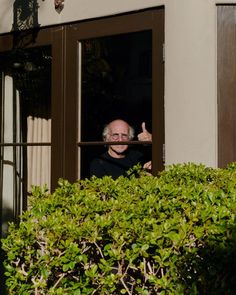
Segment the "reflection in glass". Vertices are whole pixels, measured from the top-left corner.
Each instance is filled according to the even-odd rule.
[[[41,47],[43,48],[25,49],[18,49],[0,54],[1,87],[3,90],[0,96],[1,102],[1,113],[0,111],[1,127],[0,133],[1,141],[1,149],[0,176],[1,184],[0,188],[2,196],[2,205],[3,211],[10,210],[15,217],[19,215],[23,208],[25,203],[26,192],[30,191],[32,185],[50,185],[50,146],[39,147],[43,143],[50,143],[51,139],[51,51],[50,47]],[[27,148],[27,143],[36,144],[39,146],[31,146]]]

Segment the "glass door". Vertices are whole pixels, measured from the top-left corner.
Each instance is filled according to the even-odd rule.
[[[81,98],[80,105],[80,142],[84,144],[80,148],[81,178],[90,177],[89,168],[90,164],[93,159],[106,151],[107,147],[103,145],[91,145],[91,142],[98,142],[103,140],[102,135],[104,126],[116,119],[121,119],[126,121],[134,128],[135,132],[134,140],[137,140],[137,135],[141,130],[141,125],[144,121],[148,130],[152,133],[152,40],[151,31],[145,31],[118,35],[91,39],[81,41],[82,47]],[[150,147],[147,145],[131,145],[129,149],[140,150],[146,159],[146,161],[151,160]]]
[[[21,211],[27,208],[27,197],[33,186],[46,186],[49,190],[54,189],[59,177],[63,177],[63,171],[61,161],[63,134],[61,126],[63,122],[62,109],[63,101],[63,81],[62,66],[63,62],[62,47],[62,29],[56,28],[43,29],[39,31],[18,33],[17,36],[11,34],[0,36],[0,82],[1,86],[0,101],[0,178],[1,236],[6,233],[8,221],[16,221]]]
[[[27,49],[17,49],[0,53],[0,59],[1,81],[2,90],[1,101],[1,160],[0,164],[2,204],[6,212],[13,210],[15,217],[21,212],[24,206],[24,200],[23,195],[30,193],[32,186],[37,185],[41,186],[45,185],[50,189],[51,152],[50,148],[51,142],[51,50],[50,46]],[[5,231],[5,221],[3,224],[3,231]]]
[[[163,58],[164,28],[164,12],[163,8],[155,10],[82,23],[77,25],[68,26],[66,45],[67,51],[66,91],[67,103],[66,117],[67,127],[75,136],[74,140],[68,138],[67,144],[68,156],[68,165],[67,170],[72,179],[89,177],[89,166],[93,158],[106,150],[102,137],[103,126],[115,119],[123,119],[134,127],[136,135],[141,132],[141,123],[146,121],[146,128],[153,134],[152,148],[146,144],[137,141],[137,136],[133,141],[129,142],[130,148],[141,149],[148,160],[152,160],[154,174],[163,169],[164,121],[163,91],[164,87],[164,65]]]

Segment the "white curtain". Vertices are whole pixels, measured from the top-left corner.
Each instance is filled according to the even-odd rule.
[[[50,170],[51,162],[51,148],[48,146],[29,146],[27,149],[28,183],[28,191],[32,190],[31,189],[32,185],[42,186],[46,185],[50,191],[50,180],[51,168]],[[36,143],[51,142],[51,119],[42,118],[34,116],[27,116],[27,143]]]
[[[28,143],[51,143],[51,129],[50,102],[45,96],[43,99],[32,96],[30,106],[28,105],[29,101],[25,100],[14,86],[14,82],[12,77],[1,72],[1,84],[2,91],[0,112],[1,110],[1,117],[0,127],[1,143],[10,144],[5,146],[0,146],[0,199],[2,211],[0,228],[2,236],[7,232],[8,222],[14,220],[18,215],[22,213],[24,200],[28,196],[23,196],[24,183],[27,183],[27,191],[31,191],[32,186],[47,186],[50,191],[51,157],[51,150],[50,146],[23,146],[18,143],[25,141]],[[22,170],[27,166],[27,171]],[[27,153],[23,150],[27,149]]]
[[[13,146],[1,146],[1,168],[0,172],[1,176],[1,194],[2,218],[1,222],[3,235],[7,232],[8,222],[14,220],[15,217],[22,212],[23,196],[23,187],[22,176],[23,172],[22,157],[22,147],[11,145]],[[2,74],[2,89],[1,112],[1,143],[12,143],[21,141],[21,128],[20,111],[19,92],[14,90],[12,77]]]

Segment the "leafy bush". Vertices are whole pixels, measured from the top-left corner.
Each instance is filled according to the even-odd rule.
[[[9,235],[2,241],[7,257],[4,263],[8,289],[10,294],[118,294],[235,294],[236,286],[236,235],[235,224],[236,202],[236,167],[234,163],[225,169],[215,169],[189,163],[191,164],[170,166],[157,177],[146,175],[141,172],[137,177],[132,172],[130,178],[121,177],[116,180],[106,177],[102,179],[81,180],[73,184],[61,179],[57,189],[52,195],[36,187],[30,198],[30,208],[22,215],[19,225],[10,224]]]

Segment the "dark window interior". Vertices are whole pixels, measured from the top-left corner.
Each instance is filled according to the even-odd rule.
[[[81,107],[81,141],[102,141],[102,131],[105,125],[111,121],[118,118],[126,120],[129,124],[133,126],[137,135],[141,130],[141,124],[144,120],[148,129],[151,133],[152,123],[152,36],[151,31],[142,31],[144,32],[131,33],[99,38],[89,39],[82,41],[82,84]],[[89,164],[92,158],[105,150],[104,146],[82,147],[81,156],[81,177],[87,177]],[[140,145],[134,149],[146,149],[142,152],[147,155],[147,159],[151,157],[149,149]]]
[[[29,115],[36,116],[34,115],[41,116],[46,118],[51,117],[50,111],[51,99],[51,49],[49,45],[44,47],[40,47],[28,49],[15,49],[9,52],[0,54],[0,68],[3,73],[12,77],[14,81],[14,86],[19,92],[23,111],[26,117]]]

